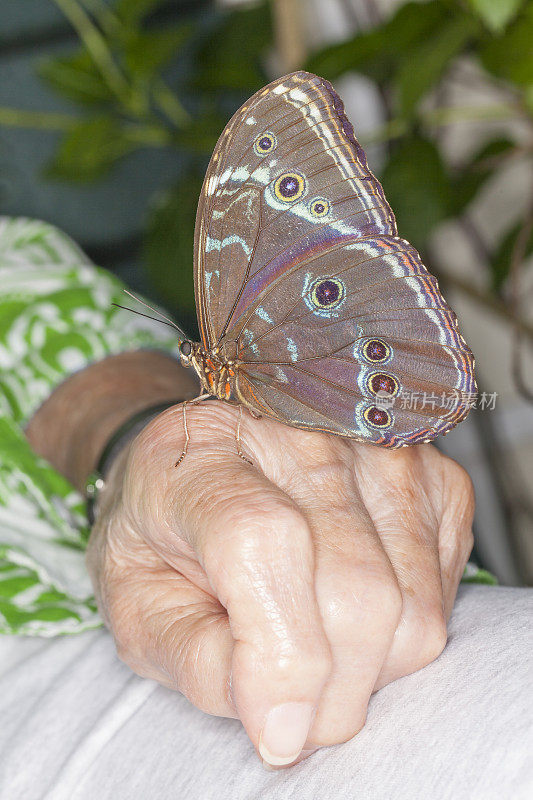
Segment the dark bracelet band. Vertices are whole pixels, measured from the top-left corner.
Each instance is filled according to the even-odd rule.
[[[105,487],[105,477],[114,459],[127,443],[133,440],[149,422],[169,407],[181,403],[184,399],[178,399],[151,406],[138,412],[123,423],[113,434],[105,446],[101,454],[95,470],[90,474],[86,482],[85,489],[87,504],[87,515],[90,526],[95,522],[94,508],[98,495]]]

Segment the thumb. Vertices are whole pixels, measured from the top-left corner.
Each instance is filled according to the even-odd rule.
[[[177,470],[168,454],[182,451],[182,425],[175,426],[173,437],[168,428],[165,442],[156,447],[160,464],[157,481],[144,484],[155,524],[150,526],[150,541],[167,562],[197,582],[193,572],[201,566],[206,587],[226,610],[234,643],[231,664],[231,692],[241,721],[261,757],[272,766],[295,762],[305,745],[315,711],[331,667],[331,656],[315,594],[314,579],[314,549],[310,530],[302,512],[283,491],[235,453],[235,410],[206,405],[192,409],[188,419],[192,447]]]

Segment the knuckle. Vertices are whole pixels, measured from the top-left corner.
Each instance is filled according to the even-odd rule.
[[[289,645],[285,643],[277,652],[270,647],[266,650],[260,647],[245,646],[247,651],[246,656],[241,653],[240,664],[240,675],[247,676],[257,674],[258,670],[268,673],[268,682],[276,685],[282,694],[290,695],[292,687],[321,687],[331,673],[332,667],[332,656],[327,642],[314,637],[312,641],[303,641]]]
[[[354,483],[353,472],[353,459],[348,458],[349,454],[339,450],[337,446],[332,448],[331,446],[318,456],[312,457],[305,464],[306,478],[313,492],[327,486],[329,493],[333,490],[344,490],[353,487]],[[298,471],[298,479],[301,473]]]
[[[381,617],[388,620],[396,626],[401,618],[403,603],[401,589],[392,569],[383,568],[373,573],[367,582],[363,598],[365,604],[374,611],[378,610]]]
[[[251,572],[257,572],[259,564],[265,570],[271,562],[279,563],[281,551],[287,551],[294,548],[297,540],[307,539],[309,535],[305,521],[299,512],[288,504],[258,505],[235,503],[217,516],[220,535],[208,535],[202,545],[202,561],[207,574],[216,580],[217,588],[238,600],[239,592],[250,583]]]
[[[462,550],[463,556],[466,560],[468,558],[473,548],[474,544],[474,536],[472,528],[468,527],[463,530],[460,535],[460,539],[462,546]]]
[[[349,641],[353,636],[353,631],[359,627],[363,616],[371,615],[381,621],[385,621],[388,626],[396,628],[402,614],[402,594],[396,578],[391,570],[383,566],[377,567],[370,573],[361,571],[360,566],[346,567],[341,577],[338,573],[329,573],[322,585],[321,598],[321,612],[324,624],[329,636],[333,637],[336,641]]]
[[[232,504],[229,514],[229,521],[234,529],[241,532],[242,537],[256,536],[262,538],[265,532],[282,538],[303,525],[303,518],[297,508],[287,499],[282,502],[277,497],[275,502],[256,498],[254,502],[243,504]]]
[[[416,669],[420,669],[428,665],[440,656],[447,643],[447,628],[443,609],[439,604],[431,607],[426,606],[418,611],[416,619],[412,621],[404,638],[403,647],[407,663],[414,658]]]
[[[319,599],[322,619],[329,636],[346,638],[350,637],[361,613],[361,606],[358,588],[360,581],[360,576],[354,569],[341,575],[337,573],[329,574],[322,583]]]
[[[324,684],[332,669],[331,656],[327,653],[316,653],[302,652],[297,656],[275,659],[271,662],[269,673],[278,687],[318,687]]]
[[[430,663],[440,656],[446,645],[447,641],[447,631],[445,618],[442,609],[431,612],[427,617],[423,628],[420,646],[420,656],[421,666],[425,666]]]
[[[468,472],[462,466],[452,459],[448,459],[447,464],[447,480],[451,497],[455,500],[455,505],[458,511],[466,514],[474,510],[475,494],[472,480]]]
[[[475,495],[472,481],[466,470],[455,461],[448,459],[446,466],[447,503],[444,518],[444,523],[441,529],[439,545],[439,549],[443,550],[450,549],[468,556],[474,544],[472,526],[475,504]]]
[[[337,640],[341,637],[344,638],[349,638],[360,615],[360,610],[355,589],[351,586],[344,583],[341,585],[337,584],[327,591],[324,602],[321,607],[321,611],[324,624],[328,634]]]

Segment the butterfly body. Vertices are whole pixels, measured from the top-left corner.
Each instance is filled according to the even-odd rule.
[[[182,366],[193,367],[200,381],[203,393],[210,395],[220,400],[230,401],[234,400],[236,373],[238,366],[234,359],[227,358],[222,348],[218,348],[208,351],[199,343],[184,340],[180,344],[180,354]]]
[[[279,79],[255,94],[229,121],[214,151],[199,200],[195,238],[195,292],[201,343],[180,342],[181,361],[195,368],[205,393],[297,427],[329,432],[392,448],[429,440],[449,430],[466,416],[475,386],[472,355],[458,330],[456,317],[441,296],[436,279],[428,273],[415,249],[398,235],[393,214],[346,117],[341,100],[327,81],[303,71]],[[406,394],[433,398],[432,402],[407,407]]]

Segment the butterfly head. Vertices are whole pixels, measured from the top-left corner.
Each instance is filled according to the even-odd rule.
[[[193,343],[189,340],[185,339],[180,341],[178,349],[179,349],[180,359],[182,366],[187,367],[191,367],[191,357],[193,354]]]

